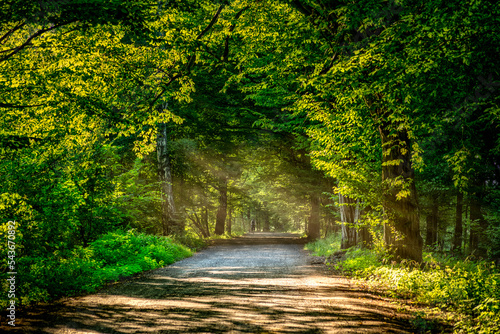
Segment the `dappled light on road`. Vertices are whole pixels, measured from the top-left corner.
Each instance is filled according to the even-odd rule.
[[[66,301],[59,309],[48,317],[40,315],[31,319],[25,326],[46,326],[41,332],[50,333],[411,333],[410,325],[401,317],[396,307],[380,296],[357,290],[348,279],[328,275],[323,266],[311,265],[307,254],[300,245],[280,244],[254,245],[250,243],[245,245],[220,245],[211,247],[187,259],[153,272],[148,276],[112,286],[98,294]]]

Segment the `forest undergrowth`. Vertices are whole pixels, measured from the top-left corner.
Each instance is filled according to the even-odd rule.
[[[49,302],[62,297],[79,295],[94,292],[108,283],[149,270],[162,267],[192,255],[193,250],[168,237],[150,235],[131,230],[127,231],[116,231],[105,234],[93,242],[87,247],[78,246],[70,250],[57,250],[50,254],[38,256],[34,255],[23,255],[18,258],[18,273],[19,281],[17,287],[16,296],[20,296],[17,301],[16,305],[28,306],[42,302]],[[204,242],[197,240],[189,240],[185,238],[184,242],[194,248],[202,247]],[[0,298],[0,307],[5,308],[8,304],[7,294],[2,294]],[[8,285],[7,274],[3,270],[2,279],[3,285]]]
[[[317,256],[325,256],[326,264],[348,276],[361,280],[370,287],[382,287],[387,294],[392,297],[430,306],[428,314],[417,313],[414,322],[419,322],[419,328],[425,329],[433,325],[424,319],[439,310],[438,317],[454,326],[454,333],[474,333],[487,334],[500,333],[500,272],[494,263],[486,261],[475,261],[468,258],[463,259],[447,254],[428,251],[424,253],[424,261],[421,265],[410,262],[398,263],[390,259],[385,252],[376,249],[352,248],[340,253],[340,235],[333,234],[325,238],[308,244],[304,247]]]

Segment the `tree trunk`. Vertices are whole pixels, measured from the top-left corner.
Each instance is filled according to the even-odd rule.
[[[325,238],[329,235],[333,233],[337,232],[339,226],[337,224],[334,218],[333,213],[331,208],[335,207],[333,199],[330,196],[327,200],[327,207],[331,207],[329,208],[331,209],[327,210],[325,218],[326,222],[326,226],[324,232],[324,236]],[[334,188],[330,178],[328,180],[327,178],[328,184],[328,188],[330,189]]]
[[[357,242],[363,247],[367,248],[371,248],[373,245],[373,237],[371,233],[370,232],[370,227],[365,225],[364,225],[359,228],[358,229],[358,233]],[[365,214],[370,212],[374,210],[369,206],[365,208],[359,213],[360,217]]]
[[[228,218],[226,227],[226,231],[228,235],[231,235],[232,231],[232,206],[229,206],[228,209]]]
[[[458,189],[457,195],[456,210],[454,235],[453,248],[456,251],[461,251],[462,247],[463,229],[463,219],[462,215],[463,209],[463,193],[459,190]]]
[[[248,225],[248,229],[245,230],[250,231],[251,231],[251,219],[252,221],[251,214],[251,209],[249,206],[247,213],[247,219]]]
[[[342,222],[341,229],[342,238],[341,239],[341,249],[347,249],[356,245],[358,241],[357,238],[357,232],[356,225],[359,218],[359,205],[357,201],[349,197],[343,195],[339,192],[339,201],[341,221]]]
[[[225,228],[225,224],[227,213],[227,177],[223,177],[219,183],[219,205],[216,218],[215,234],[220,235],[224,233]]]
[[[471,223],[470,234],[470,250],[472,254],[480,258],[483,258],[487,256],[487,250],[485,242],[487,239],[486,231],[487,227],[487,222],[484,217],[481,211],[481,202],[480,189],[475,194],[471,194],[469,204],[470,202],[470,219]]]
[[[370,232],[369,227],[365,226],[363,226],[359,228],[357,241],[362,247],[367,248],[371,248],[373,245],[373,238],[371,233]]]
[[[469,202],[471,201],[467,201],[465,204],[465,208],[464,217],[466,221],[464,232],[463,240],[464,246],[464,252],[466,249],[468,254],[471,250],[470,247],[470,241],[469,243],[470,237],[469,239],[470,233],[470,207]]]
[[[157,148],[158,173],[160,184],[160,188],[162,200],[162,217],[161,217],[163,233],[165,235],[172,235],[170,234],[180,235],[184,235],[184,227],[182,223],[176,219],[176,211],[174,202],[173,189],[171,165],[168,149],[167,127],[165,123],[159,124],[157,143]]]
[[[385,226],[385,233],[387,245],[397,260],[407,259],[422,262],[422,256],[423,240],[420,234],[419,216],[416,189],[414,181],[414,172],[411,165],[411,146],[407,131],[403,130],[392,131],[386,126],[380,126],[379,129],[381,137],[382,151],[382,172],[383,194],[383,204],[385,212],[389,220],[389,224]],[[406,194],[397,198],[403,187],[395,185],[402,181]]]
[[[309,223],[307,227],[307,234],[309,239],[315,240],[320,238],[320,199],[318,194],[314,193],[310,197],[311,209],[309,220]]]
[[[326,225],[324,233],[324,237],[326,238],[327,236],[336,232],[335,224],[336,225],[334,220],[332,216],[331,215],[327,215],[326,220]]]
[[[436,245],[438,241],[438,211],[439,209],[438,196],[434,194],[431,198],[432,201],[431,206],[431,212],[426,218],[426,239],[425,244],[428,246]]]
[[[266,211],[268,210],[264,211],[264,222],[263,231],[265,232],[269,232],[270,230],[270,215],[268,211]]]
[[[209,211],[208,210],[208,205],[209,204],[205,205],[203,211],[203,224],[206,230],[206,234],[210,237],[210,232],[208,216]]]

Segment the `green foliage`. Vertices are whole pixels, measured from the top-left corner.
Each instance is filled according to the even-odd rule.
[[[384,282],[396,295],[414,299],[414,300],[437,306],[443,309],[455,311],[466,316],[456,323],[456,330],[459,332],[463,331],[473,333],[494,333],[498,331],[498,322],[500,318],[500,295],[499,290],[500,278],[498,270],[492,263],[483,262],[459,261],[452,259],[448,259],[443,262],[437,262],[430,253],[426,255],[427,268],[419,269],[412,266],[385,266],[365,271],[360,275]]]
[[[104,282],[169,263],[189,254],[165,238],[111,231],[132,227],[156,233],[162,230],[158,217],[161,197],[156,183],[155,146],[157,123],[169,122],[169,146],[179,218],[189,222],[186,235],[176,240],[196,250],[204,246],[214,226],[216,206],[232,209],[234,231],[246,232],[245,221],[252,217],[273,222],[271,230],[302,229],[312,195],[334,191],[359,200],[374,239],[373,250],[351,249],[346,254],[341,269],[360,276],[383,280],[397,294],[452,309],[469,316],[458,327],[476,332],[495,331],[499,305],[497,269],[483,262],[426,259],[427,267],[419,269],[411,265],[389,266],[383,238],[378,224],[393,219],[383,201],[388,189],[395,190],[395,202],[414,195],[409,185],[415,184],[421,193],[420,207],[414,211],[424,214],[438,203],[440,243],[451,244],[452,194],[464,194],[464,224],[463,240],[479,238],[486,257],[500,258],[500,209],[499,174],[500,140],[499,47],[500,7],[488,0],[376,1],[223,1],[133,1],[115,0],[41,1],[13,0],[0,4],[0,97],[0,236],[5,236],[7,220],[16,220],[22,297],[25,304],[94,290]],[[306,246],[319,255],[329,256],[340,247],[338,234]],[[401,175],[387,180],[384,166],[412,166],[419,172],[415,179]],[[224,206],[219,203],[221,180],[226,180],[229,197]],[[388,151],[400,149],[400,156],[385,162]],[[397,133],[408,135],[408,145],[398,143]],[[382,129],[395,139],[381,143]],[[467,240],[458,249],[477,247]],[[6,258],[3,245],[0,254]]]
[[[151,269],[172,263],[191,254],[189,250],[184,247],[174,243],[169,238],[151,235],[139,234],[131,230],[126,233],[122,232],[111,232],[104,235],[97,240],[93,242],[91,246],[94,251],[95,258],[101,260],[103,266],[110,266],[130,270],[129,266],[139,266],[139,271]]]
[[[201,250],[203,248],[207,246],[207,241],[208,239],[201,238],[197,235],[188,229],[186,233],[184,235],[180,236],[174,236],[174,242],[175,242],[179,244],[184,245],[195,251]]]
[[[332,233],[325,238],[319,239],[313,242],[305,244],[305,249],[310,251],[316,256],[325,256],[327,257],[340,249],[341,241],[341,235],[337,233]]]
[[[152,234],[161,232],[158,225],[159,210],[161,198],[157,181],[156,169],[150,164],[146,164],[143,159],[135,158],[131,164],[128,160],[123,163],[114,162],[115,173],[113,198],[112,202],[118,212],[119,217],[126,224],[141,231],[146,231]]]
[[[22,305],[28,305],[39,302],[46,302],[60,297],[92,292],[101,287],[106,283],[147,270],[155,269],[167,265],[191,255],[192,251],[184,246],[173,242],[170,238],[143,234],[131,230],[127,232],[111,232],[104,235],[85,248],[79,246],[72,250],[62,251],[56,251],[44,257],[26,256],[19,257],[18,268],[20,283],[16,294],[21,297],[19,301]],[[2,307],[7,305],[6,295],[3,295],[0,301]]]
[[[413,299],[411,300],[435,306],[442,309],[455,312],[455,329],[457,333],[495,333],[499,331],[500,309],[500,273],[494,264],[487,262],[462,261],[451,257],[438,258],[430,253],[425,253],[425,265],[421,268],[412,263],[388,264],[371,251],[366,249],[349,249],[344,258],[336,267],[357,277],[381,284],[395,297]]]
[[[21,283],[17,295],[20,296],[20,302],[23,306],[42,301],[46,302],[64,296],[92,292],[105,282],[95,276],[101,268],[101,262],[93,257],[93,249],[78,247],[71,251],[61,252],[57,251],[46,257],[33,257],[23,256],[18,261],[18,270]]]
[[[337,269],[341,269],[346,272],[356,275],[362,275],[366,272],[369,272],[380,266],[381,262],[377,254],[368,249],[352,248],[347,251],[343,260],[340,264],[336,264]]]

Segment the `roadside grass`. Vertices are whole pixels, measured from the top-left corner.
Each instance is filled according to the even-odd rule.
[[[204,248],[212,242],[210,241],[224,239],[224,240],[236,238],[241,236],[246,232],[233,232],[230,234],[226,232],[224,234],[220,235],[213,234],[207,238],[203,238],[196,234],[191,231],[187,231],[185,235],[181,237],[177,236],[174,238],[174,242],[184,245],[195,251],[198,251]]]
[[[429,252],[424,253],[424,261],[422,265],[409,262],[397,263],[389,261],[379,254],[369,249],[350,248],[339,262],[332,264],[337,269],[356,278],[379,285],[384,287],[389,295],[396,298],[412,299],[412,301],[436,307],[453,315],[451,320],[454,324],[454,333],[468,333],[487,334],[500,333],[500,273],[498,269],[493,263],[484,261],[473,261],[469,259],[460,259],[447,255],[440,255]],[[329,256],[340,249],[339,243],[333,241],[340,236],[331,236],[306,245],[306,249],[311,250],[316,256]],[[422,314],[419,314],[413,323],[421,328],[427,326]]]
[[[121,231],[107,233],[85,248],[81,247],[65,251],[57,251],[47,256],[35,256],[23,255],[18,258],[18,280],[16,288],[16,305],[28,306],[40,302],[47,302],[65,296],[71,296],[94,292],[107,283],[148,270],[159,268],[192,255],[192,250],[178,243],[167,237],[148,235],[131,230],[127,232]],[[7,293],[0,295],[0,307],[5,308],[8,302]],[[2,276],[2,287],[7,289],[5,272]]]
[[[224,234],[220,235],[213,234],[209,237],[204,240],[211,240],[226,239],[230,239],[241,236],[246,233],[244,232],[233,232],[230,234],[226,232]]]
[[[341,242],[341,238],[340,234],[334,233],[329,235],[325,238],[312,242],[306,244],[305,249],[309,250],[316,256],[325,256],[327,257],[340,249]]]

